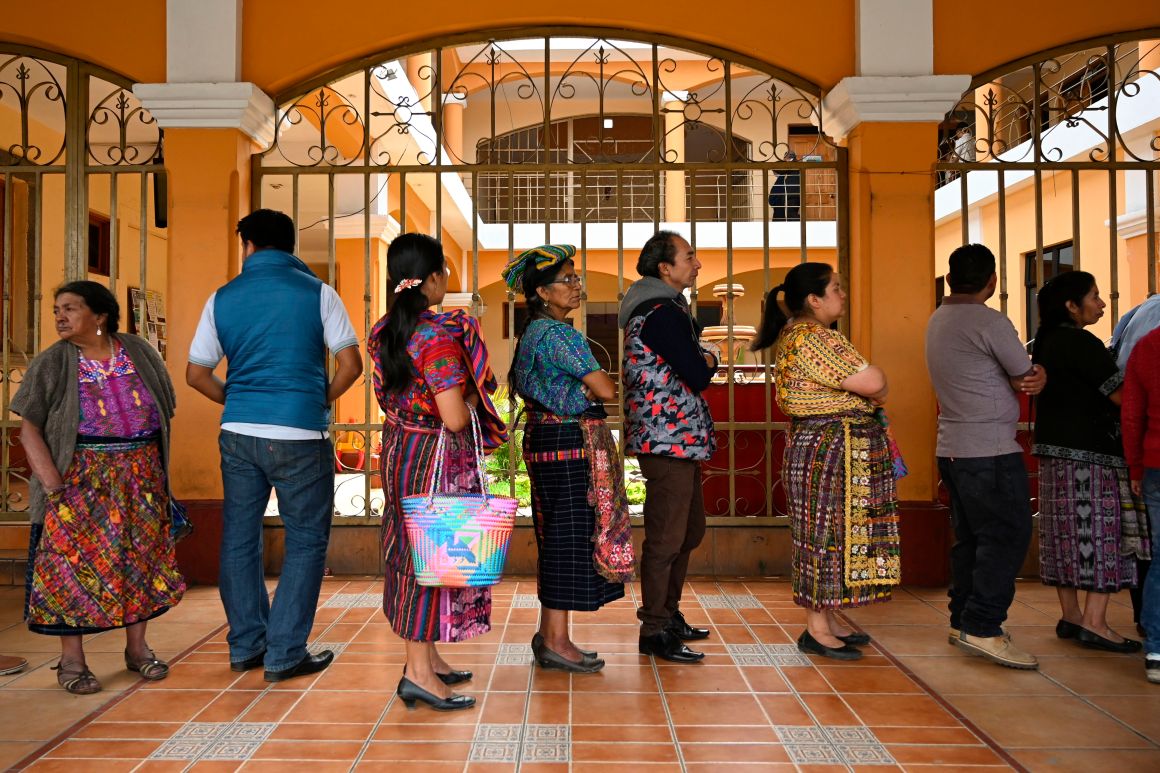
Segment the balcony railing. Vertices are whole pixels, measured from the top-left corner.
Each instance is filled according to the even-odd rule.
[[[711,171],[684,174],[685,200],[683,218],[666,211],[666,175],[660,172],[593,170],[560,172],[550,171],[519,173],[477,173],[478,214],[485,223],[595,223],[672,221],[723,222],[751,222],[769,219],[780,221],[835,221],[837,214],[837,173],[833,168],[769,171],[767,177],[761,170]],[[766,187],[766,179],[775,193],[770,207],[770,189]],[[464,173],[465,186],[471,185],[470,173]],[[778,174],[786,175],[780,185],[776,185]]]

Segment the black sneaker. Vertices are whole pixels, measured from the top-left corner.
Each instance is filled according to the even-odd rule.
[[[1160,684],[1160,654],[1154,654],[1150,653],[1145,659],[1146,676],[1149,682]]]

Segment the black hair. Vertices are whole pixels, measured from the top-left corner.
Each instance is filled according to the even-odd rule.
[[[293,220],[283,212],[263,208],[254,211],[239,220],[235,230],[242,240],[252,243],[256,249],[275,249],[290,253],[294,251],[297,232]]]
[[[1086,271],[1067,271],[1047,282],[1038,292],[1037,303],[1039,318],[1039,326],[1035,336],[1034,352],[1038,352],[1045,334],[1056,328],[1073,325],[1074,321],[1066,305],[1068,300],[1081,307],[1084,298],[1096,284],[1095,277]]]
[[[65,293],[77,295],[83,299],[87,307],[96,315],[106,314],[105,332],[112,334],[118,332],[120,314],[118,301],[111,291],[103,285],[92,281],[82,280],[67,283],[57,288],[54,292],[54,299]]]
[[[664,263],[671,265],[675,264],[676,248],[674,237],[680,237],[675,231],[661,230],[648,239],[642,248],[636,267],[637,273],[643,277],[647,276],[656,278],[660,278],[659,264]]]
[[[971,243],[956,248],[950,255],[947,282],[953,293],[974,294],[984,290],[996,269],[996,260],[990,249],[981,244]]]
[[[514,384],[515,367],[518,357],[520,344],[528,326],[533,319],[548,317],[547,305],[536,289],[547,286],[556,279],[566,265],[574,265],[574,261],[570,258],[542,269],[537,268],[532,261],[523,272],[521,280],[521,292],[525,299],[528,313],[516,334],[517,339],[511,362],[508,379],[508,384]]]
[[[829,264],[818,262],[805,262],[793,267],[786,275],[784,282],[771,289],[766,295],[765,306],[760,328],[750,344],[751,351],[758,351],[769,347],[775,342],[789,318],[782,310],[777,300],[777,293],[784,291],[785,305],[791,315],[799,315],[803,310],[809,295],[824,296],[834,271]]]
[[[407,351],[407,346],[418,322],[419,316],[430,304],[420,285],[395,292],[387,324],[381,330],[379,339],[383,386],[388,392],[401,392],[412,379],[412,363]],[[444,256],[441,244],[427,234],[407,233],[396,237],[387,249],[388,285],[391,289],[404,279],[422,280],[444,268]]]

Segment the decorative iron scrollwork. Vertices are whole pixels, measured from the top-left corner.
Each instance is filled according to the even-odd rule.
[[[1141,67],[1140,62],[1158,44],[1154,41],[1113,43],[1083,50],[1054,54],[1023,65],[1012,71],[975,83],[948,114],[943,124],[940,159],[943,163],[995,162],[1000,163],[1056,163],[1072,160],[1074,151],[1068,139],[1078,129],[1086,132],[1084,162],[1113,162],[1121,152],[1124,160],[1153,161],[1152,153],[1160,151],[1160,137],[1141,143],[1126,140],[1120,121],[1138,101],[1160,99],[1160,72]]]
[[[86,145],[88,157],[93,164],[114,166],[147,164],[152,162],[161,152],[161,131],[152,116],[128,89],[117,88],[99,101],[89,114],[86,126]],[[105,83],[92,77],[89,88]]]
[[[0,138],[0,146],[9,156],[3,163],[18,165],[52,166],[63,159],[66,145],[65,133],[58,130],[65,126],[66,105],[63,76],[59,78],[47,62],[19,54],[0,59],[0,109],[14,110],[18,118],[12,124],[19,127],[17,136]]]

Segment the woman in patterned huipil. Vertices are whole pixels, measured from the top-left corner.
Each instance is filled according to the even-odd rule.
[[[580,649],[570,638],[569,617],[571,611],[593,611],[624,596],[624,582],[631,579],[634,563],[621,459],[607,424],[603,401],[615,398],[614,382],[596,361],[582,333],[564,320],[580,305],[581,280],[574,267],[575,248],[571,245],[545,245],[522,252],[502,272],[509,289],[521,291],[527,301],[528,322],[520,333],[509,382],[525,402],[527,420],[523,452],[531,483],[533,517],[538,548],[537,584],[541,610],[539,630],[532,639],[533,656],[541,668],[581,673],[597,672],[605,665],[595,652]]]
[[[1102,318],[1104,306],[1094,276],[1082,270],[1064,273],[1044,285],[1037,297],[1040,320],[1031,359],[1047,371],[1047,385],[1036,400],[1034,454],[1039,457],[1039,499],[1040,577],[1045,584],[1055,586],[1062,612],[1055,631],[1059,638],[1072,639],[1087,647],[1130,654],[1141,649],[1141,642],[1121,636],[1107,626],[1109,594],[1137,585],[1137,559],[1151,557],[1148,526],[1142,502],[1131,491],[1119,428],[1119,407],[1123,377],[1114,358],[1095,335],[1083,329]],[[1082,610],[1078,598],[1078,590],[1086,591]]]
[[[797,641],[801,651],[838,659],[856,660],[863,654],[854,645],[869,643],[869,635],[853,632],[834,611],[891,599],[891,587],[900,581],[898,506],[893,457],[881,414],[876,412],[888,392],[882,369],[869,364],[840,332],[830,327],[843,315],[846,297],[837,274],[825,263],[802,263],[788,272],[784,283],[768,292],[761,328],[751,347],[756,351],[773,345],[778,407],[792,420],[782,471],[792,530],[791,573],[795,603],[807,609],[807,629]],[[776,296],[783,290],[790,319],[780,309]]]
[[[439,710],[469,709],[476,699],[452,693],[450,686],[471,680],[472,672],[452,670],[436,649],[435,642],[463,641],[490,630],[491,588],[443,588],[417,585],[401,507],[402,497],[428,492],[435,462],[434,454],[441,427],[448,430],[442,489],[447,492],[479,492],[474,441],[469,427],[471,406],[491,403],[481,392],[495,388],[476,321],[460,312],[436,315],[428,308],[442,302],[448,285],[442,246],[427,235],[408,233],[393,239],[387,252],[389,283],[394,287],[394,302],[390,312],[379,321],[368,336],[368,351],[374,366],[374,386],[378,403],[386,414],[381,460],[384,495],[383,536],[385,566],[384,611],[394,631],[406,641],[406,663],[397,693],[410,708],[419,700]],[[489,435],[503,432],[502,424],[495,426],[495,415],[490,410],[481,418]]]
[[[87,665],[81,637],[116,628],[126,628],[125,666],[148,680],[165,679],[170,668],[146,644],[146,623],[180,602],[186,585],[177,569],[171,525],[168,466],[169,426],[175,403],[173,386],[160,355],[146,340],[119,331],[119,305],[110,291],[96,282],[80,281],[64,285],[55,292],[54,315],[59,341],[33,359],[10,409],[22,417],[21,438],[32,472],[30,507],[31,533],[27,580],[25,618],[31,632],[60,637],[62,655],[56,669],[59,684],[72,694],[92,694],[102,687]]]

